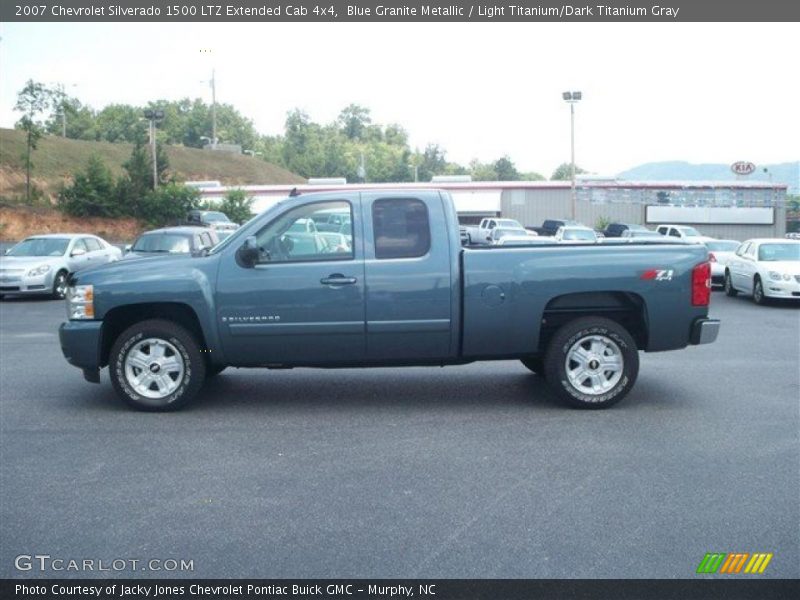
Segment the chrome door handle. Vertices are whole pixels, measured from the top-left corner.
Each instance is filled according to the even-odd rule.
[[[320,283],[324,285],[351,285],[357,283],[357,279],[354,277],[347,277],[343,275],[339,274],[333,274],[329,276],[321,279]]]

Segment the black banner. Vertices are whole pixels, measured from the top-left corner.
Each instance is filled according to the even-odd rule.
[[[326,22],[349,21],[377,22],[383,21],[424,22],[448,21],[507,22],[671,22],[800,21],[800,3],[783,0],[667,0],[663,3],[653,0],[601,0],[597,2],[570,2],[547,0],[519,0],[476,3],[452,2],[384,2],[369,0],[297,0],[282,2],[259,0],[4,0],[0,4],[0,21],[55,22],[89,22],[93,21],[140,22]]]
[[[739,600],[773,598],[796,598],[800,596],[800,580],[723,579],[671,580],[356,580],[337,579],[325,580],[190,580],[173,579],[153,580],[69,580],[5,580],[0,581],[0,597],[4,599],[73,600],[201,600],[219,600],[233,598],[240,600],[293,600],[314,598],[366,600],[425,598],[429,600],[493,600],[564,599],[585,600],[596,599],[679,600],[702,599]]]

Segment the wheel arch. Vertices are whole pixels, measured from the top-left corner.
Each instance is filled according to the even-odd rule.
[[[608,291],[568,293],[552,298],[545,307],[542,318],[542,328],[539,340],[539,352],[543,354],[555,332],[565,324],[578,318],[595,316],[608,318],[618,323],[628,331],[640,350],[647,348],[649,336],[649,328],[646,302],[642,296],[631,292],[608,290]]]
[[[194,337],[201,349],[207,349],[207,342],[197,314],[192,307],[184,303],[169,302],[133,304],[116,307],[108,311],[104,317],[101,340],[100,359],[101,366],[107,366],[111,349],[115,341],[124,330],[136,323],[150,319],[162,319],[170,321],[182,326]]]

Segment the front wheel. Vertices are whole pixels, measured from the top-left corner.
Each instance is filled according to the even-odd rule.
[[[754,282],[753,291],[753,299],[756,304],[761,305],[765,304],[766,300],[763,289],[763,285],[760,278],[756,277]]]
[[[123,332],[114,343],[110,353],[109,370],[113,386],[123,401],[137,410],[160,412],[174,410],[183,407],[198,393],[205,379],[206,365],[198,344],[192,334],[182,327],[170,321],[155,319],[134,324]]]
[[[560,328],[550,341],[544,361],[546,378],[557,395],[563,402],[575,408],[592,409],[607,408],[622,400],[632,388],[638,375],[639,361],[636,343],[626,329],[616,322],[603,317],[586,317],[573,320]]]
[[[51,294],[54,299],[64,299],[66,296],[68,286],[67,282],[68,278],[68,274],[64,271],[59,271],[54,278]]]
[[[731,277],[730,272],[726,270],[724,277],[724,289],[727,296],[732,297],[736,296],[738,292],[733,285]]]

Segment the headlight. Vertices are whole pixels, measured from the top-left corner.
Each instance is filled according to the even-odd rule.
[[[770,271],[768,274],[771,279],[776,281],[780,281],[782,277],[782,274],[778,272],[774,271]]]
[[[78,286],[69,286],[67,294],[67,304],[68,318],[72,320],[85,319],[94,319],[93,290],[93,285],[80,285]]]
[[[40,276],[45,274],[51,270],[51,266],[48,264],[44,264],[30,270],[27,274],[27,276],[32,277]]]

